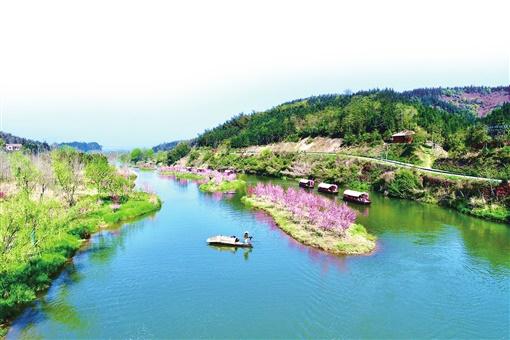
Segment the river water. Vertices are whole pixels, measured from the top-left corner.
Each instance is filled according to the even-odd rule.
[[[46,293],[14,321],[7,338],[335,338],[476,338],[509,338],[510,326],[510,227],[463,215],[437,206],[386,198],[373,192],[371,207],[352,206],[359,211],[358,221],[379,238],[377,251],[369,256],[335,257],[299,244],[278,229],[266,214],[244,208],[238,197],[201,193],[195,183],[163,178],[152,172],[141,172],[138,181],[153,188],[165,202],[160,212],[114,230],[107,230],[95,235],[84,249],[78,253]],[[250,250],[219,249],[207,246],[204,239],[214,234],[241,235],[246,229],[254,235],[254,248]],[[249,177],[251,183],[270,179]],[[274,180],[288,187],[296,183]]]

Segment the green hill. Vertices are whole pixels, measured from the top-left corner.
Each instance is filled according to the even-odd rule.
[[[196,142],[200,146],[216,147],[223,143],[228,143],[233,147],[246,147],[252,145],[262,145],[284,141],[295,141],[308,137],[325,137],[342,138],[344,145],[379,144],[390,138],[391,134],[406,129],[417,131],[416,138],[421,142],[431,140],[441,145],[448,151],[461,151],[466,147],[477,147],[476,142],[481,141],[469,135],[475,127],[484,130],[488,130],[491,113],[481,120],[468,104],[463,106],[447,99],[455,95],[459,97],[461,93],[468,93],[474,98],[483,97],[483,94],[498,94],[497,98],[492,95],[492,111],[501,110],[501,106],[510,98],[504,94],[510,91],[509,87],[490,88],[486,87],[467,87],[448,89],[421,89],[399,93],[392,90],[377,90],[365,91],[347,95],[324,95],[301,99],[282,104],[268,110],[251,114],[240,114],[220,125],[199,135]]]

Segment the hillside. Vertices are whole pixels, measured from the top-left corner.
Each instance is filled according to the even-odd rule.
[[[102,150],[102,146],[96,142],[79,142],[73,141],[75,142],[65,142],[56,144],[57,147],[68,146],[84,152],[96,151],[100,151]]]
[[[285,141],[295,142],[308,137],[320,137],[341,138],[344,145],[357,145],[364,144],[377,145],[390,138],[393,133],[406,129],[413,130],[418,134],[414,137],[423,142],[430,140],[443,146],[446,150],[461,151],[462,147],[458,140],[473,132],[469,129],[478,126],[487,129],[489,124],[483,119],[479,119],[477,115],[491,116],[486,113],[502,106],[505,101],[510,101],[507,87],[488,88],[484,87],[474,88],[432,89],[420,89],[399,93],[392,90],[372,90],[349,95],[325,95],[296,100],[279,105],[266,111],[249,114],[241,114],[218,126],[199,135],[197,139],[197,145],[215,147],[226,142],[233,147],[247,147],[253,145],[263,145]],[[466,105],[458,98],[471,97]],[[478,109],[480,113],[473,112],[474,108]]]
[[[409,98],[417,98],[425,104],[439,107],[451,111],[461,111],[468,112],[478,117],[485,117],[493,110],[506,102],[510,102],[510,86],[502,87],[472,87],[437,88],[425,89],[419,89],[403,92],[403,95]]]
[[[11,134],[6,132],[0,131],[0,138],[4,143],[9,144],[22,144],[24,148],[28,149],[32,152],[41,152],[50,150],[50,145],[45,142],[41,142],[21,137],[15,136]]]
[[[171,150],[177,146],[181,141],[172,141],[170,142],[162,143],[152,147],[152,150],[155,152],[163,151],[167,151]]]

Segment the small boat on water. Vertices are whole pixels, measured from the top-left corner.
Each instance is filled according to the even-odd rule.
[[[299,182],[299,187],[306,188],[314,188],[315,183],[314,180],[308,179],[300,179]]]
[[[343,199],[346,201],[355,202],[353,203],[365,204],[367,205],[371,203],[371,201],[369,197],[369,194],[365,192],[360,192],[352,190],[345,190],[343,194]]]
[[[338,186],[335,184],[324,183],[320,183],[318,186],[318,191],[321,192],[333,194],[338,194]]]
[[[245,233],[245,238],[244,242],[242,242],[235,236],[226,236],[220,235],[211,237],[206,240],[209,245],[221,246],[238,247],[250,248],[254,246],[252,245],[251,240],[251,236],[248,236],[248,233]]]

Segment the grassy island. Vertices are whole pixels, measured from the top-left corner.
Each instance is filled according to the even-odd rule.
[[[345,205],[341,205],[322,197],[294,189],[285,190],[277,186],[260,184],[250,190],[249,195],[241,199],[246,205],[263,210],[270,214],[281,229],[299,242],[328,252],[337,255],[355,255],[368,254],[376,248],[376,237],[368,233],[363,226],[355,223],[355,212]]]
[[[105,156],[99,154],[91,155],[84,154],[68,149],[60,149],[48,154],[33,156],[15,153],[6,158],[12,170],[9,175],[1,178],[0,189],[0,336],[5,335],[9,321],[14,317],[28,304],[35,300],[38,292],[43,291],[49,287],[53,279],[90,235],[102,229],[117,226],[121,222],[140,217],[160,209],[161,201],[155,194],[134,190],[136,175],[128,171],[120,171],[109,164]]]
[[[199,174],[190,172],[170,171],[160,171],[160,174],[164,176],[171,176],[176,178],[177,179],[198,180],[202,180],[206,179],[206,176],[204,175]]]
[[[200,190],[208,192],[220,192],[241,191],[246,188],[246,182],[242,180],[237,179],[230,181],[222,181],[218,183],[214,180],[212,180],[207,183],[200,185]]]

